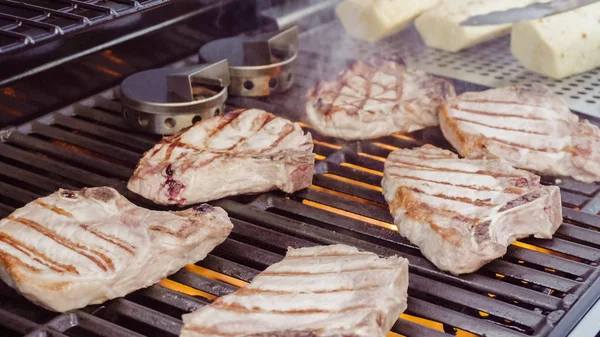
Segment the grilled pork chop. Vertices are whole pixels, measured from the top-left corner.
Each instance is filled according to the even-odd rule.
[[[455,97],[453,85],[448,81],[430,76],[421,71],[408,68],[397,61],[371,57],[365,62],[357,61],[339,75],[336,81],[328,82],[320,81],[307,94],[306,110],[308,122],[321,134],[348,140],[369,139],[389,135],[396,132],[404,133],[438,125],[438,110],[442,102]]]
[[[311,186],[315,157],[312,152],[313,146],[311,135],[305,134],[299,126],[287,120],[258,109],[249,109],[230,112],[198,123],[174,136],[166,137],[152,149],[144,154],[128,184],[130,190],[159,204],[187,205],[221,198],[233,195],[262,192],[276,188],[289,193]]]
[[[538,176],[512,167],[503,159],[459,159],[455,153],[429,145],[414,149],[402,149],[392,152],[386,160],[382,184],[384,196],[401,234],[419,247],[424,256],[442,270],[457,274],[473,272],[492,260],[505,254],[508,245],[518,239],[532,235],[538,238],[550,238],[562,222],[562,212],[559,188],[555,186],[547,187],[540,185]]]
[[[341,245],[333,245],[289,250],[284,260],[269,267],[255,278],[252,283],[232,294],[220,298],[211,304],[183,317],[184,325],[181,337],[212,337],[216,336],[245,337],[384,337],[402,312],[406,309],[408,278],[408,263],[406,259],[397,257],[383,259],[372,253],[360,252],[355,248]]]
[[[131,203],[111,187],[86,188],[80,191],[60,190],[46,197],[38,199],[15,211],[8,217],[0,221],[0,279],[18,291],[34,303],[51,310],[63,312],[123,296],[135,290],[149,286],[175,272],[187,264],[203,259],[213,248],[225,240],[233,226],[224,210],[204,204],[181,212],[160,212],[143,209]]]
[[[570,112],[567,105],[563,99],[544,86],[537,84],[530,87],[510,87],[479,92],[466,93],[445,104],[440,111],[441,128],[445,137],[459,152],[462,156],[470,158],[493,157],[503,158],[515,167],[536,171],[544,175],[569,176],[584,182],[592,182],[600,180],[600,129],[586,120],[580,121],[576,115]]]

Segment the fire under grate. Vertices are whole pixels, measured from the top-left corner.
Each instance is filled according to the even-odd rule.
[[[182,325],[181,315],[195,310],[251,281],[260,271],[283,258],[286,248],[338,243],[347,244],[385,256],[400,255],[410,260],[409,307],[393,327],[391,336],[503,336],[565,336],[575,322],[587,309],[582,303],[600,292],[600,216],[588,212],[598,201],[600,184],[585,184],[568,179],[560,181],[565,222],[552,240],[527,239],[511,246],[505,256],[487,265],[476,273],[456,277],[439,271],[419,253],[417,248],[397,233],[381,193],[380,184],[384,160],[395,148],[420,146],[426,143],[449,148],[438,129],[430,128],[407,135],[394,135],[371,141],[345,142],[313,134],[317,159],[314,186],[291,195],[275,192],[227,199],[214,202],[228,211],[235,227],[230,237],[203,261],[186,267],[158,284],[118,299],[65,314],[51,313],[32,304],[4,285],[0,285],[0,336],[147,336],[170,337],[178,335]],[[110,90],[16,128],[1,131],[0,140],[0,216],[5,217],[15,208],[58,189],[105,185],[114,187],[131,200],[147,208],[157,208],[126,190],[126,182],[143,152],[151,148],[160,138],[131,131],[122,120],[117,90]],[[265,99],[233,98],[229,99],[229,109],[257,107],[296,120],[301,119],[304,93],[316,80],[333,76],[346,61],[303,50],[299,57],[295,87],[286,94]],[[461,82],[454,82],[459,92],[478,88]],[[545,184],[556,184],[555,179],[543,178]],[[312,131],[308,125],[301,124],[308,131]]]

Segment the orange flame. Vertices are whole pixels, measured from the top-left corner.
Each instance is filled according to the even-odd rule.
[[[103,52],[102,53],[102,54],[104,57],[117,64],[126,64],[126,62],[122,59],[114,55],[112,50],[107,50]]]
[[[396,225],[389,223],[377,220],[364,216],[353,213],[336,208],[308,200],[303,200],[302,203],[309,206],[327,211],[333,213],[348,217],[357,220],[371,224],[383,227],[394,231],[398,231],[398,227]]]
[[[379,171],[370,169],[360,166],[348,163],[341,163],[340,165],[344,167],[346,167],[358,170],[364,172],[379,176],[383,176],[383,173]]]
[[[319,145],[320,145],[334,149],[338,150],[342,149],[342,146],[337,145],[325,142],[317,141],[318,140],[313,140],[313,143]]]

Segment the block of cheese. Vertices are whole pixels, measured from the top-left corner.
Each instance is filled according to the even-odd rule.
[[[491,12],[523,7],[536,2],[544,2],[548,1],[524,0],[443,0],[441,4],[427,11],[417,18],[415,22],[416,27],[426,44],[432,47],[448,51],[455,52],[497,37],[509,33],[511,26],[510,24],[484,26],[461,26],[460,23],[473,16],[487,14]]]
[[[511,44],[511,51],[524,67],[532,71],[557,79],[563,78],[590,70],[600,66],[600,1],[592,4],[567,12],[531,21],[515,24],[512,29]]]
[[[426,10],[439,3],[439,0],[345,0],[336,7],[336,14],[347,33],[351,36],[362,40],[371,41],[376,41],[390,35],[398,32],[406,27],[416,17]]]

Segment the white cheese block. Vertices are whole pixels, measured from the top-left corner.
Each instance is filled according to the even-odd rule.
[[[508,33],[511,27],[511,24],[481,26],[461,26],[460,23],[473,16],[487,14],[491,12],[523,7],[536,2],[544,2],[546,1],[526,0],[444,0],[440,5],[427,11],[418,18],[415,22],[416,27],[426,44],[432,47],[448,51],[455,52]]]
[[[524,67],[532,71],[557,79],[563,78],[590,70],[600,66],[600,3],[598,2],[571,11],[531,21],[515,24],[512,30],[511,43],[511,51]]]
[[[390,35],[398,32],[404,28],[413,21],[413,19],[426,10],[437,4],[440,0],[345,0],[336,7],[336,14],[347,33],[351,36],[362,40],[371,41],[376,41]]]

